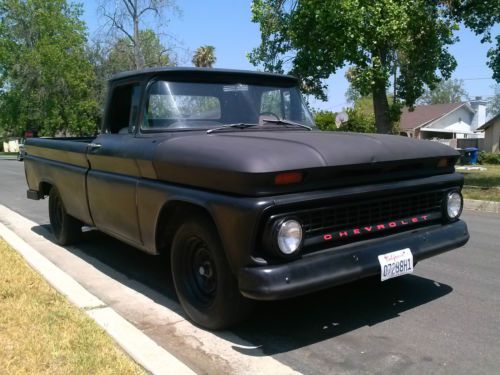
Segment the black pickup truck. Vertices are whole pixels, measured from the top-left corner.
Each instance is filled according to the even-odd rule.
[[[459,219],[462,209],[462,177],[453,170],[459,153],[441,144],[398,136],[318,131],[298,89],[298,81],[294,77],[254,72],[209,69],[161,68],[119,74],[110,79],[108,99],[101,133],[95,138],[27,139],[25,165],[29,199],[49,198],[49,216],[55,239],[60,245],[68,245],[80,239],[82,225],[91,226],[149,253],[167,255],[179,299],[189,318],[199,325],[211,329],[220,329],[239,322],[249,314],[254,300],[275,300],[293,297],[371,276],[380,276],[381,281],[412,272],[416,262],[465,244],[469,237],[466,224]]]

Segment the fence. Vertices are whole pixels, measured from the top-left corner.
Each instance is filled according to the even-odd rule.
[[[483,149],[484,151],[484,138],[470,138],[468,139],[457,139],[457,148],[462,149],[468,148],[471,147],[475,147],[482,151]]]

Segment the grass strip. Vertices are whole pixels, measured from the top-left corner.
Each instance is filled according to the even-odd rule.
[[[500,202],[500,183],[500,165],[481,165],[487,169],[486,171],[472,170],[467,171],[463,170],[457,170],[464,175],[464,185],[463,194],[465,199],[474,199]]]
[[[28,266],[21,257],[0,238],[0,373],[5,374],[144,374],[143,370],[125,354],[101,328],[81,310],[72,305],[46,282],[42,277]]]

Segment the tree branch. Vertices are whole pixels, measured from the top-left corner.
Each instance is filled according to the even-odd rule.
[[[137,12],[137,8],[131,0],[122,0],[122,1],[127,9],[131,17],[135,18]]]
[[[138,18],[142,16],[145,12],[150,11],[151,11],[155,12],[158,17],[159,13],[159,10],[155,7],[147,7],[145,8],[139,13]]]
[[[127,31],[124,26],[116,21],[116,16],[112,17],[111,16],[107,14],[103,14],[103,16],[109,19],[115,27],[124,33],[132,42],[135,46],[135,42],[133,36],[129,33]]]

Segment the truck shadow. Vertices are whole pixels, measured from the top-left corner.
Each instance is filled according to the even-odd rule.
[[[238,336],[260,347],[264,355],[271,355],[286,352],[333,338],[366,326],[369,327],[398,317],[407,310],[412,310],[449,294],[454,289],[448,285],[415,275],[406,275],[399,278],[381,283],[378,278],[373,277],[350,284],[340,286],[298,298],[277,302],[269,302],[264,305],[260,305],[257,312],[249,322],[234,331]],[[252,350],[235,346],[235,350],[253,356]]]
[[[448,285],[416,275],[408,275],[382,283],[376,278],[371,278],[297,298],[283,301],[259,303],[251,318],[231,332],[254,346],[248,348],[235,341],[233,349],[247,355],[255,356],[272,355],[287,352],[332,338],[368,326],[372,326],[388,320],[397,318],[406,311],[417,308],[449,294],[453,289]],[[68,247],[67,250],[91,264],[102,272],[123,284],[145,295],[158,303],[183,315],[178,302],[170,275],[168,260],[149,255],[99,232],[84,233],[84,241],[76,246]],[[33,231],[53,242],[49,226],[32,227]],[[213,333],[227,340],[229,336],[224,332]]]

